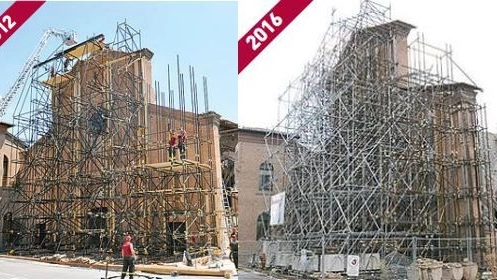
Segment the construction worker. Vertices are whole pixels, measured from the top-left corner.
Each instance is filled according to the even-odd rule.
[[[134,249],[133,244],[131,241],[132,239],[130,235],[126,235],[124,242],[121,247],[121,254],[123,258],[123,266],[122,270],[121,279],[124,279],[127,273],[129,272],[129,278],[132,279],[134,274],[135,269],[135,265],[134,263],[136,258],[136,254]]]
[[[68,70],[70,63],[70,59],[67,58],[64,62],[64,71],[68,71]]]
[[[186,146],[187,136],[186,132],[182,127],[181,129],[178,138],[178,145],[181,159],[185,159],[186,158],[185,153],[186,155]]]
[[[176,132],[172,131],[170,133],[170,138],[168,143],[169,145],[168,149],[169,153],[169,160],[172,161],[174,160],[176,153],[177,145],[178,145],[175,133]]]
[[[264,254],[263,252],[260,256],[260,263],[261,269],[265,269],[266,267],[266,260],[267,260],[265,252]]]
[[[237,238],[235,234],[232,234],[230,238],[230,259],[235,265],[236,269],[238,269],[238,242]]]

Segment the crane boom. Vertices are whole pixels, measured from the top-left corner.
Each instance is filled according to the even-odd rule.
[[[48,42],[51,37],[54,36],[61,37],[66,45],[70,45],[75,43],[74,38],[74,33],[52,28],[45,31],[40,40],[37,46],[31,54],[28,59],[15,82],[4,97],[0,99],[0,117],[1,119],[4,115],[8,106],[14,97],[18,94],[19,90],[23,87],[30,71],[38,60],[41,53],[43,49]]]

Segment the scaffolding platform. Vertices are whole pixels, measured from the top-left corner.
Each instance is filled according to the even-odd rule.
[[[203,164],[199,162],[185,159],[186,160],[176,160],[157,163],[152,163],[141,165],[136,166],[136,167],[141,168],[143,167],[157,170],[162,171],[177,173],[181,173],[182,172],[187,168],[200,168],[206,171],[212,170],[210,166],[206,164]]]
[[[74,76],[68,73],[58,73],[54,75],[56,76],[51,77],[47,80],[43,82],[46,85],[52,87],[54,87],[58,85],[63,83],[68,82],[74,79]]]
[[[72,75],[68,73],[57,73],[57,74],[47,80],[43,82],[44,84],[50,86],[50,87],[54,87],[62,83],[70,81],[74,79],[75,77]]]
[[[64,57],[68,59],[82,59],[83,57],[101,50],[105,47],[105,43],[103,43],[104,37],[103,35],[99,35],[92,38],[86,41],[71,48],[64,52]]]
[[[104,38],[105,38],[103,34],[99,34],[66,50],[63,50],[57,53],[52,57],[33,66],[33,69],[36,69],[51,62],[61,59],[63,57],[67,59],[81,59],[85,56],[101,50],[105,47],[105,43],[103,42]]]

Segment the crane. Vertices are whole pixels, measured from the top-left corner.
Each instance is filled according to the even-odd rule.
[[[0,118],[3,117],[8,106],[14,97],[18,94],[19,90],[23,87],[30,71],[38,60],[41,53],[43,49],[50,39],[53,36],[61,38],[66,46],[70,46],[76,44],[75,37],[75,33],[71,31],[67,31],[61,30],[54,28],[50,28],[45,31],[40,40],[37,46],[31,54],[24,66],[15,82],[4,97],[0,99]]]

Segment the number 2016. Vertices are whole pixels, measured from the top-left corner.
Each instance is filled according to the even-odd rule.
[[[13,28],[16,24],[15,20],[14,22],[9,15],[5,15],[0,23],[0,29],[5,33],[6,33]],[[1,39],[1,34],[0,37]]]
[[[281,25],[283,21],[281,17],[273,15],[275,14],[271,12],[270,16],[271,24],[264,20],[261,23],[261,27],[258,27],[254,29],[253,33],[246,37],[246,43],[252,45],[252,50],[256,50],[261,46],[262,42],[266,41],[268,37],[268,35],[264,29],[266,29],[273,33],[275,32],[275,27],[277,27]]]

